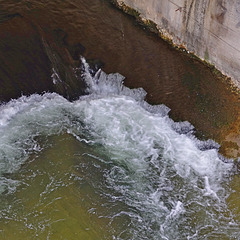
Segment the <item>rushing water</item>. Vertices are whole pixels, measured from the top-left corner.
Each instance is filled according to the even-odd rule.
[[[169,109],[165,105],[151,106],[144,101],[145,93],[144,89],[135,89],[131,90],[123,85],[124,77],[117,73],[107,75],[103,71],[91,72],[86,62],[82,58],[82,74],[89,87],[89,94],[72,103],[54,92],[38,95],[24,96],[1,106],[0,111],[0,192],[0,239],[7,239],[170,239],[240,239],[240,229],[225,201],[232,192],[228,182],[234,169],[233,162],[224,160],[218,153],[218,145],[211,141],[201,142],[192,135],[193,127],[187,122],[175,123],[168,116]]]

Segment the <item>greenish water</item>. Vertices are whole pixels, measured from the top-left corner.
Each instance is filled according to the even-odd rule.
[[[99,160],[96,153],[92,147],[78,141],[72,136],[67,134],[57,136],[49,137],[45,140],[48,147],[40,153],[32,155],[16,174],[12,174],[12,178],[18,181],[19,183],[15,192],[7,194],[2,194],[0,197],[1,204],[0,239],[8,240],[12,239],[16,240],[29,239],[66,239],[70,240],[81,239],[87,240],[104,239],[136,239],[129,233],[129,229],[131,221],[130,216],[124,215],[114,216],[118,212],[131,211],[128,206],[120,201],[114,200],[109,196],[116,194],[105,186],[104,172],[109,171],[108,165]],[[217,233],[211,237],[205,238],[205,235],[214,230],[212,226],[204,227],[202,234],[190,239],[220,239],[222,240],[235,239],[221,232]],[[238,207],[239,191],[229,198],[231,208]],[[197,223],[203,221],[204,213],[198,212],[191,221],[193,229]],[[148,239],[143,236],[138,239]],[[158,236],[156,239],[165,239]],[[234,210],[240,212],[239,208]],[[238,185],[234,187],[238,190]]]
[[[13,178],[19,182],[17,189],[13,194],[1,194],[1,204],[0,239],[89,239],[111,239],[112,230],[109,226],[110,219],[104,217],[106,206],[104,206],[106,196],[101,195],[101,188],[97,185],[101,185],[103,181],[101,171],[98,171],[100,165],[95,163],[95,159],[85,155],[91,150],[70,135],[61,135],[47,139],[49,147],[39,154],[32,155]]]
[[[93,166],[90,165],[91,158],[82,156],[84,152],[84,146],[73,138],[67,135],[55,137],[48,140],[52,146],[48,148],[38,155],[30,157],[17,174],[15,174],[14,179],[20,181],[15,194],[1,195],[1,216],[0,233],[1,239],[100,239],[104,239],[109,234],[106,230],[107,220],[97,218],[94,214],[90,215],[88,211],[92,207],[89,198],[101,203],[101,200],[88,181],[94,181],[98,182],[97,176],[87,176],[88,172],[84,172],[78,169],[81,165],[85,164],[89,165],[89,171],[92,172]]]

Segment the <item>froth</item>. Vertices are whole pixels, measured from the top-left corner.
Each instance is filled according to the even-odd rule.
[[[194,202],[201,214],[206,215],[206,221],[210,221],[211,215],[215,210],[216,199],[224,205],[225,196],[222,185],[225,176],[232,169],[232,164],[223,162],[218,155],[217,146],[211,142],[201,142],[193,136],[193,126],[187,122],[175,123],[168,116],[169,108],[163,105],[152,106],[144,101],[146,93],[143,89],[129,89],[123,85],[124,76],[117,74],[107,74],[99,69],[93,76],[88,65],[83,58],[82,75],[87,82],[89,94],[74,102],[70,102],[55,93],[49,93],[42,95],[34,95],[18,99],[1,106],[0,111],[0,155],[1,177],[5,173],[10,173],[17,170],[26,159],[31,152],[40,151],[41,147],[37,137],[45,137],[58,134],[67,133],[71,134],[78,140],[96,146],[101,149],[101,153],[111,160],[112,167],[105,174],[106,184],[121,195],[124,202],[133,209],[138,210],[138,215],[133,219],[134,239],[141,239],[142,234],[146,234],[152,239],[175,239],[181,234],[183,240],[187,236],[179,232],[177,228],[191,227],[182,214],[194,215],[189,202]],[[6,190],[6,186],[10,186],[6,179],[2,179],[2,191]],[[212,205],[212,209],[206,209],[205,205]],[[135,216],[135,210],[128,215]],[[197,226],[193,234],[198,231]],[[138,225],[141,220],[142,226]]]
[[[47,93],[43,95],[33,95],[29,97],[22,97],[18,99],[1,106],[0,111],[0,129],[1,137],[0,141],[2,165],[2,171],[11,172],[17,168],[25,159],[29,152],[41,149],[36,140],[38,136],[45,135],[57,134],[68,131],[76,136],[80,135],[87,130],[92,137],[91,141],[98,142],[109,148],[114,155],[126,155],[126,161],[130,158],[133,165],[142,163],[146,164],[146,158],[153,162],[161,156],[167,161],[170,161],[182,177],[187,176],[193,171],[202,176],[208,176],[211,178],[216,175],[220,175],[231,169],[231,164],[225,164],[219,159],[217,150],[213,148],[217,145],[212,142],[202,142],[194,138],[192,134],[193,128],[188,122],[178,123],[173,122],[167,115],[169,110],[165,105],[152,106],[145,102],[144,98],[146,94],[143,89],[129,89],[123,85],[123,76],[119,74],[106,74],[102,70],[98,70],[94,76],[91,75],[88,64],[82,59],[84,71],[82,73],[88,83],[90,94],[73,103],[54,93]],[[84,122],[85,129],[81,126]]]

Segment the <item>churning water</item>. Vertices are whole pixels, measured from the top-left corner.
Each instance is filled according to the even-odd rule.
[[[25,96],[0,106],[0,190],[1,194],[0,231],[1,239],[156,239],[240,239],[240,229],[226,203],[227,198],[231,192],[228,182],[234,167],[232,162],[222,159],[217,152],[218,145],[212,141],[203,142],[193,137],[193,127],[187,122],[175,123],[168,116],[169,109],[165,105],[152,106],[143,101],[146,93],[143,89],[128,89],[123,84],[124,77],[119,74],[107,74],[100,70],[93,72],[82,58],[82,74],[88,85],[89,95],[82,97],[78,101],[71,102],[53,92],[40,95]],[[53,150],[55,138],[58,138],[57,150]]]

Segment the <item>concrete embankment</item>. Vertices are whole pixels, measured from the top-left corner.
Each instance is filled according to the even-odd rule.
[[[222,0],[205,0],[201,1],[197,0],[123,0],[117,0],[118,4],[124,8],[129,7],[135,10],[144,21],[150,20],[157,24],[158,29],[164,37],[172,41],[176,45],[180,47],[184,47],[189,51],[194,53],[202,59],[212,64],[224,74],[230,77],[236,86],[240,87],[240,76],[239,72],[240,66],[240,9],[240,2],[237,0],[228,1]]]

